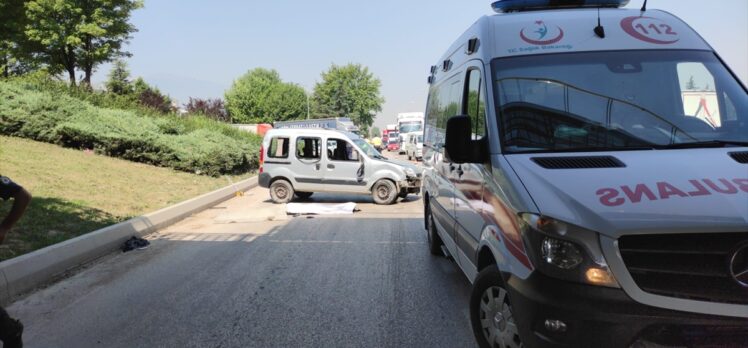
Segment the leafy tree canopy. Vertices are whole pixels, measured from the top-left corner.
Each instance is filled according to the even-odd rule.
[[[248,72],[233,83],[232,87],[225,93],[226,108],[233,121],[237,123],[269,123],[280,121],[299,119],[306,117],[307,98],[304,89],[294,83],[284,83],[277,71],[261,68],[257,68]]]
[[[362,134],[368,134],[368,129],[372,125],[377,112],[381,112],[384,99],[380,94],[381,81],[372,74],[367,67],[357,64],[349,64],[341,67],[333,64],[328,71],[321,74],[322,81],[316,84],[314,89],[315,115],[331,117],[350,117],[354,123],[361,129]]]
[[[71,85],[76,85],[76,68],[85,73],[83,81],[86,86],[90,87],[91,76],[98,65],[129,54],[121,49],[136,29],[129,22],[131,12],[142,7],[142,0],[28,0],[25,5],[25,11],[27,22],[25,34],[28,41],[37,46],[34,57],[47,66],[51,72],[58,73],[67,70]]]

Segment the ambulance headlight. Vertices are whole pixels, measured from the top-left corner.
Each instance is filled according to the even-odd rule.
[[[557,220],[533,214],[520,214],[520,224],[529,255],[538,271],[550,277],[592,285],[619,288],[619,284],[609,269],[601,250],[598,233]]]
[[[567,270],[575,268],[583,262],[583,257],[578,247],[573,243],[549,237],[543,239],[541,247],[541,255],[543,260],[548,264],[553,265],[561,269]]]

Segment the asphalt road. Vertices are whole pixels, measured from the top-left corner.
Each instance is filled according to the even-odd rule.
[[[315,195],[312,200],[319,202],[356,202],[361,211],[352,215],[329,217],[287,217],[283,206],[270,204],[266,189],[256,188],[243,197],[233,199],[150,236],[150,249],[108,256],[63,280],[14,303],[7,310],[26,325],[25,342],[27,347],[474,347],[468,316],[469,283],[450,260],[431,256],[427,250],[420,197],[412,195],[393,206],[378,206],[365,196]]]

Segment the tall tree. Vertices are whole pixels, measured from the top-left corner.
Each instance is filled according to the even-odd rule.
[[[133,87],[130,81],[130,74],[126,62],[118,58],[114,63],[112,69],[106,82],[107,91],[114,94],[123,95],[129,94],[133,92]]]
[[[695,83],[694,77],[692,74],[686,84],[686,90],[694,90],[698,88]]]
[[[325,115],[335,117],[350,117],[355,124],[360,128],[363,134],[367,134],[369,128],[373,123],[376,113],[382,110],[384,99],[380,94],[381,81],[372,74],[367,67],[357,64],[349,64],[341,67],[333,64],[328,71],[321,74],[322,81],[316,84],[314,90],[314,98],[316,110],[316,115]]]
[[[267,123],[304,118],[306,114],[306,93],[300,86],[290,83],[284,83],[277,71],[259,68],[250,71],[235,81],[230,89],[225,93],[226,108],[234,122],[241,123]]]
[[[23,49],[25,48],[22,44],[24,41],[25,36],[23,32],[23,28],[26,24],[26,20],[23,0],[2,0],[0,3],[0,73],[4,77],[8,77],[15,68],[23,64],[20,59],[23,55]]]
[[[25,33],[28,40],[41,46],[37,56],[54,72],[67,71],[72,86],[76,85],[76,68],[84,72],[83,83],[90,88],[92,74],[98,65],[129,54],[121,49],[136,29],[129,22],[131,12],[143,6],[141,0],[29,0],[25,6],[27,22]]]

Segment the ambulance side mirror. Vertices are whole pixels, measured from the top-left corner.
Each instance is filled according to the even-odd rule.
[[[485,140],[473,140],[471,122],[469,117],[464,115],[451,117],[447,123],[445,145],[446,152],[445,155],[449,161],[457,164],[470,163],[483,163],[485,154]]]

